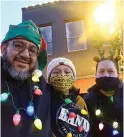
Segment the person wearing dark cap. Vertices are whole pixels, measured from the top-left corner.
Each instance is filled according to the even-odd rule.
[[[119,78],[119,70],[118,61],[120,58],[118,55],[117,57],[109,56],[107,57],[101,56],[101,58],[97,56],[98,57],[94,57],[94,61],[96,61],[97,62],[96,67],[96,84],[88,89],[88,95],[87,93],[84,97],[84,101],[85,100],[87,105],[91,121],[91,129],[92,137],[123,137],[123,85]]]
[[[10,25],[8,32],[3,40],[1,44],[1,51],[2,55],[1,60],[1,93],[0,97],[1,105],[1,137],[51,137],[50,120],[50,96],[48,87],[46,82],[42,75],[42,71],[47,63],[47,59],[46,44],[38,26],[34,25],[36,24],[30,20],[21,23],[17,25]]]
[[[59,57],[54,59],[48,64],[47,71],[47,80],[51,87],[50,94],[51,92],[51,126],[54,137],[89,137],[90,126],[89,123],[89,117],[86,104],[85,103],[83,99],[80,95],[79,91],[80,90],[75,87],[74,86],[74,82],[76,79],[76,71],[74,66],[71,60],[68,59],[63,57]]]

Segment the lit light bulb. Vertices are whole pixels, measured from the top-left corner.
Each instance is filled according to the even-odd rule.
[[[42,129],[42,123],[40,119],[36,118],[34,122],[35,127],[40,130]]]
[[[99,123],[99,128],[101,131],[104,127],[104,124],[103,123]]]
[[[39,78],[38,78],[35,76],[33,76],[32,79],[33,82],[39,82]]]
[[[71,104],[72,102],[72,100],[68,98],[64,99],[64,102],[67,104]]]
[[[80,132],[80,133],[84,130],[83,126],[79,126],[78,128],[78,132]]]
[[[33,73],[33,76],[36,76],[38,78],[42,76],[42,71],[37,69],[37,71],[36,69]]]
[[[0,101],[4,102],[5,101],[8,99],[9,93],[2,93],[0,96]]]
[[[31,116],[34,114],[34,107],[31,103],[27,108],[26,110],[28,115]]]
[[[115,135],[119,134],[118,130],[113,130],[113,135]]]
[[[97,109],[95,113],[97,116],[101,114],[101,110],[99,109]]]
[[[81,114],[86,115],[88,114],[87,111],[86,111],[83,109],[81,109]]]
[[[72,134],[70,133],[68,133],[66,137],[72,137]]]
[[[118,122],[114,121],[113,123],[113,127],[116,128],[118,127]]]
[[[35,89],[34,92],[34,94],[38,95],[42,95],[42,91],[39,89]]]
[[[13,117],[13,122],[16,127],[20,122],[21,120],[21,115],[18,113],[16,113]]]
[[[70,112],[69,115],[70,118],[75,118],[76,116],[77,115],[73,112]]]

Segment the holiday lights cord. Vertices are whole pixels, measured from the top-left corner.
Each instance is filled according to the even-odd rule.
[[[116,129],[118,129],[119,123],[117,121],[117,116],[116,116],[116,120],[114,121],[112,125],[109,123],[103,120],[103,110],[101,104],[101,95],[100,98],[99,103],[98,101],[99,107],[101,109],[97,109],[95,112],[96,117],[97,116],[102,116],[100,117],[101,121],[99,124],[99,130],[103,130],[104,126],[103,122],[111,126],[113,126],[114,130],[113,131],[113,135],[116,135],[120,132]],[[113,106],[113,110],[115,114],[117,113],[116,112]]]
[[[35,115],[33,103],[33,99],[32,90],[30,90],[30,93],[31,97],[30,95],[31,101],[29,103],[29,107],[28,105],[27,109],[20,107],[21,108],[17,108],[14,102],[14,98],[10,91],[9,85],[8,84],[6,80],[6,83],[8,91],[6,94],[5,92],[0,95],[0,100],[1,102],[5,102],[8,98],[10,96],[11,96],[13,107],[15,108],[16,112],[16,113],[13,117],[13,122],[15,126],[18,126],[21,120],[21,115],[19,113],[20,110],[24,110],[29,116],[34,116],[34,120],[35,118],[34,123],[35,127],[40,130],[42,129],[42,123],[40,119],[38,119],[36,115]],[[39,78],[42,76],[42,72],[39,70],[35,70],[32,77],[32,81],[35,82],[39,82]],[[42,95],[42,91],[40,90],[38,86],[34,86],[34,94],[38,95]],[[30,82],[30,88],[31,86],[31,80]]]

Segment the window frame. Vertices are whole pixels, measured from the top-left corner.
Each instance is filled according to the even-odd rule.
[[[47,54],[48,56],[52,56],[54,54],[54,48],[53,48],[53,30],[52,30],[52,24],[50,23],[49,24],[39,25],[39,27],[41,31],[41,28],[43,28],[43,27],[51,27],[51,38],[52,38],[52,40],[51,41],[47,41],[45,40],[47,44],[48,45],[48,43],[52,43],[52,53],[48,53],[48,51],[47,51]],[[47,49],[48,49],[48,46],[47,46]],[[46,38],[43,36],[44,37],[44,39]],[[43,34],[42,35],[43,35]]]
[[[88,50],[88,46],[87,41],[85,30],[85,24],[84,19],[80,18],[82,19],[75,19],[65,20],[65,25],[66,39],[67,50],[69,53],[74,52],[80,51],[84,51]],[[71,37],[67,37],[66,24],[69,23],[80,22],[78,21],[83,21],[83,27],[84,31],[82,35],[78,36]],[[70,39],[74,39],[79,38],[82,37],[85,39],[86,48],[85,49],[83,48],[74,50],[70,50],[69,47],[67,40]]]

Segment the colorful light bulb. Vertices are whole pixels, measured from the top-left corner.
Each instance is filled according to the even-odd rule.
[[[33,73],[33,77],[34,76],[38,78],[40,78],[42,75],[42,71],[37,69],[37,71],[36,69]]]
[[[38,78],[35,76],[33,76],[32,79],[33,82],[39,82],[39,78]]]
[[[40,119],[36,118],[34,122],[35,127],[40,130],[42,129],[42,123]]]
[[[72,137],[72,134],[70,133],[68,133],[66,137]]]
[[[70,112],[69,115],[70,118],[75,118],[76,116],[77,115],[73,112]]]
[[[99,128],[101,131],[104,127],[104,124],[103,123],[99,123]]]
[[[64,102],[67,104],[71,104],[72,102],[72,100],[68,98],[64,99]]]
[[[118,122],[114,121],[113,124],[113,128],[118,128]]]
[[[113,135],[115,135],[119,134],[118,130],[113,130]]]
[[[18,113],[16,113],[13,117],[13,122],[16,127],[20,122],[21,120],[21,115]]]
[[[81,110],[81,114],[86,115],[88,114],[86,110],[82,109]]]
[[[97,109],[95,113],[97,116],[101,114],[101,110],[99,109]]]
[[[78,128],[78,132],[80,132],[80,134],[83,130],[84,129],[83,126],[79,126]]]
[[[9,95],[9,93],[2,93],[0,96],[0,101],[3,102],[7,100]]]
[[[35,89],[34,92],[34,94],[38,95],[42,95],[42,91],[39,89]]]
[[[28,115],[31,116],[34,114],[34,107],[31,103],[27,108],[26,110]]]

